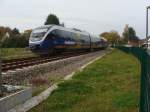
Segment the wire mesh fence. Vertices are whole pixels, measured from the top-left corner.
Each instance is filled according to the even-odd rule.
[[[131,53],[132,54],[136,57],[137,57],[141,64],[141,82],[140,99],[139,108],[139,112],[150,112],[150,55],[147,50],[142,48],[136,47],[116,47],[119,49],[127,53]]]

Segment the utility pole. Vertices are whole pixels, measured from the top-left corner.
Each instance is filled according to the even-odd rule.
[[[2,88],[2,43],[0,39],[0,97],[3,93]]]
[[[148,35],[149,27],[149,23],[148,19],[149,19],[148,15],[150,7],[149,5],[146,9],[146,40],[147,50],[148,48]]]

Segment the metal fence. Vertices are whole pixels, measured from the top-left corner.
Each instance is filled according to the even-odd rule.
[[[127,53],[131,53],[132,54],[138,58],[141,64],[141,90],[140,97],[139,112],[150,112],[150,55],[147,50],[141,48],[135,47],[116,47],[119,49]]]

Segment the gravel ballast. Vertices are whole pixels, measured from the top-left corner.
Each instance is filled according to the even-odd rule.
[[[94,59],[106,53],[109,50],[103,50],[95,52],[94,52],[87,54],[79,56],[69,58],[55,61],[33,66],[22,69],[20,69],[13,71],[8,71],[7,73],[3,74],[2,79],[3,77],[3,82],[4,84],[19,85],[23,84],[23,82],[29,81],[31,79],[38,76],[56,76],[61,75],[63,77],[69,74],[78,69],[82,66]]]

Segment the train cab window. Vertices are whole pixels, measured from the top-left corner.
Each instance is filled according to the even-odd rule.
[[[63,36],[63,34],[62,30],[61,30],[55,29],[57,30],[54,30],[49,33],[49,37],[53,37],[52,36],[56,38],[59,38]]]
[[[47,38],[48,39],[54,39],[57,35],[56,30],[51,31],[48,35]]]
[[[49,34],[52,36],[56,36],[56,30],[54,30]]]

